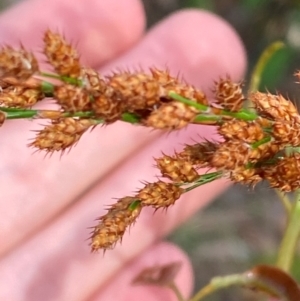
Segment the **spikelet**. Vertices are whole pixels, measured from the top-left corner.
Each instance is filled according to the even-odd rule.
[[[238,166],[238,167],[231,171],[229,176],[230,180],[237,183],[241,183],[241,184],[254,186],[255,185],[261,181],[263,180],[263,179],[260,174],[260,169],[243,166]]]
[[[274,122],[271,128],[271,132],[273,137],[275,138],[276,142],[284,146],[290,145],[295,147],[300,146],[300,120],[297,118],[291,118],[291,121],[286,121],[278,120]]]
[[[170,72],[167,70],[163,70],[155,68],[150,68],[151,76],[152,74],[153,79],[159,82],[160,86],[165,87],[173,87],[181,83],[180,82],[177,77],[176,78],[170,75]]]
[[[39,71],[38,63],[35,57],[32,53],[28,52],[22,47],[18,50],[16,50],[11,47],[7,46],[8,47],[3,47],[0,51],[0,77],[4,78],[5,77],[13,77],[20,80],[26,80]]]
[[[82,83],[82,87],[83,87],[87,90],[93,95],[101,93],[104,93],[107,88],[107,84],[103,78],[101,78],[100,74],[95,70],[91,68],[82,68],[80,78]]]
[[[156,110],[152,111],[150,115],[143,121],[144,125],[158,129],[173,130],[177,130],[181,129],[186,126],[194,120],[198,112],[195,108],[179,102],[172,101],[162,105]]]
[[[197,166],[198,167],[205,167],[210,165],[209,161],[210,162],[214,153],[218,147],[218,144],[208,141],[201,143],[197,143],[193,145],[186,145],[183,150],[176,155],[181,158],[185,161]]]
[[[239,166],[243,166],[247,164],[249,159],[249,155],[251,151],[251,147],[247,144],[239,141],[227,141],[220,144],[217,149],[213,155],[210,163],[214,167],[219,168],[223,168],[229,170],[233,170]]]
[[[28,88],[21,86],[16,86],[14,87],[12,86],[5,89],[0,92],[0,104],[1,106],[18,108],[24,108],[31,107],[41,100],[45,97],[43,92],[41,90],[37,89]]]
[[[169,206],[174,204],[177,199],[179,199],[184,190],[178,186],[177,186],[172,183],[166,183],[162,181],[158,181],[158,182],[146,184],[144,188],[140,190],[136,196],[141,202],[141,206],[151,206],[156,209],[163,208],[168,208]]]
[[[113,88],[126,104],[127,110],[131,112],[147,109],[152,107],[160,102],[160,86],[159,82],[150,75],[143,73],[138,73],[132,74],[128,72],[122,72],[108,77],[108,85]]]
[[[288,192],[293,191],[300,188],[300,153],[296,153],[288,157],[279,158],[276,164],[271,166],[264,167],[264,178],[269,181],[271,187],[280,189],[281,191]]]
[[[87,119],[83,119],[65,118],[58,120],[52,121],[52,124],[46,126],[45,128],[38,132],[38,134],[34,140],[28,145],[36,148],[40,150],[45,150],[48,152],[59,151],[63,151],[67,148],[73,146],[80,138],[86,130],[93,126],[97,124],[97,122],[93,120]]]
[[[267,116],[275,120],[280,120],[291,121],[291,119],[300,119],[299,113],[296,108],[291,101],[285,98],[281,95],[275,95],[268,93],[255,92],[250,94],[249,98],[253,104],[255,109],[263,116]]]
[[[219,144],[218,148],[213,155],[210,163],[212,167],[221,168],[227,170],[234,170],[239,167],[244,166],[250,163],[252,164],[260,161],[261,160],[266,160],[273,157],[281,149],[277,144],[270,142],[262,144],[254,148],[250,145],[244,142],[237,140],[230,140]]]
[[[121,240],[127,228],[135,222],[139,215],[141,211],[142,207],[139,201],[134,197],[125,197],[118,200],[118,202],[111,206],[106,214],[99,218],[99,223],[94,229],[92,233],[91,242],[91,248],[93,252],[99,249],[103,249],[104,250],[113,248],[117,242]]]
[[[55,87],[54,92],[54,97],[63,110],[67,112],[73,112],[86,111],[91,109],[91,104],[90,106],[91,101],[90,94],[89,96],[88,91],[83,88],[68,84],[62,84],[64,85],[57,86]]]
[[[251,143],[258,141],[264,138],[265,134],[260,124],[256,121],[247,122],[247,121],[233,119],[226,122],[221,125],[218,129],[219,134],[221,135],[228,140],[239,140],[244,142]]]
[[[56,72],[60,75],[65,76],[76,78],[80,77],[81,71],[81,67],[80,63],[79,56],[75,48],[74,48],[68,43],[65,40],[61,35],[54,33],[47,29],[44,36],[44,52],[49,62],[54,68]]]
[[[198,172],[196,171],[191,163],[187,162],[179,157],[173,157],[165,155],[163,157],[155,159],[158,168],[160,169],[162,176],[170,179],[174,182],[177,183],[192,182],[198,178],[199,176]]]
[[[150,70],[154,80],[156,80],[160,85],[161,89],[160,94],[161,98],[169,99],[169,92],[174,92],[184,97],[194,101],[201,104],[208,105],[208,100],[205,94],[200,90],[179,80],[178,78],[171,76],[168,70],[160,70],[155,68],[151,68]]]
[[[214,90],[215,96],[215,98],[218,104],[220,104],[223,108],[233,112],[235,112],[241,109],[245,98],[242,91],[241,84],[239,83],[235,83],[230,80],[230,78],[225,78],[227,79],[220,79],[217,83],[216,81]]]
[[[91,107],[94,113],[97,118],[102,118],[104,119],[106,123],[110,123],[120,119],[122,113],[126,111],[126,105],[124,101],[123,100],[122,96],[112,88],[108,86],[104,93],[95,96],[91,104]]]

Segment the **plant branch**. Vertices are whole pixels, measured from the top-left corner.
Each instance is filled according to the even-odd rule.
[[[168,286],[174,293],[176,296],[178,301],[185,301],[185,299],[182,294],[178,287],[174,281],[172,281]]]
[[[276,266],[289,273],[292,266],[293,261],[298,240],[300,232],[300,192],[298,191],[296,195],[296,199],[289,216],[288,222],[285,233],[280,246],[278,256],[277,262]]]
[[[193,184],[185,189],[185,192],[188,192],[198,187],[216,180],[221,178],[223,176],[223,172],[222,171],[218,171],[216,172],[208,173],[201,175],[200,176]],[[183,185],[185,185],[184,183]]]
[[[290,200],[288,196],[284,193],[278,189],[275,189],[276,194],[278,195],[279,199],[281,202],[283,206],[284,207],[287,214],[287,216],[289,216],[292,209],[292,205]]]
[[[209,284],[208,284],[197,292],[189,301],[198,301],[202,300],[209,295],[216,292],[217,291],[235,285],[245,285],[248,281],[249,283],[249,278],[247,274],[232,274],[234,275],[229,275],[221,277],[216,277],[211,280]]]

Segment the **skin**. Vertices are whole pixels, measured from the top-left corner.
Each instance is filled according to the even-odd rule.
[[[175,281],[186,297],[190,294],[193,281],[192,270],[187,257],[179,248],[169,243],[161,242],[161,238],[210,201],[226,187],[226,181],[219,181],[200,188],[187,194],[166,212],[157,212],[154,216],[152,210],[144,210],[136,225],[124,237],[122,244],[104,254],[90,254],[88,243],[89,227],[95,225],[94,220],[105,212],[105,206],[113,202],[113,198],[132,194],[134,190],[142,187],[141,180],[155,181],[158,171],[153,168],[153,157],[161,155],[161,151],[170,154],[184,143],[191,143],[195,139],[216,137],[214,129],[194,126],[174,134],[166,134],[118,122],[105,128],[98,127],[93,132],[86,134],[73,150],[61,158],[59,154],[44,158],[44,153],[34,153],[25,146],[34,135],[32,129],[38,129],[41,122],[15,121],[5,123],[1,129],[0,142],[0,176],[0,211],[3,215],[0,221],[0,276],[1,282],[0,299],[17,301],[80,300],[176,300],[168,290],[147,286],[130,286],[131,280],[145,267],[181,260],[184,264]],[[137,0],[87,1],[75,0],[27,0],[0,15],[0,43],[16,45],[20,42],[28,49],[40,50],[43,31],[48,28],[59,31],[76,44],[84,63],[97,69],[104,74],[119,69],[135,70],[141,68],[145,70],[149,67],[168,68],[174,76],[179,73],[189,82],[209,93],[214,80],[229,74],[235,81],[241,79],[245,70],[246,61],[243,46],[233,29],[221,19],[207,12],[191,10],[177,12],[161,22],[148,32],[144,33],[145,17],[141,3]]]

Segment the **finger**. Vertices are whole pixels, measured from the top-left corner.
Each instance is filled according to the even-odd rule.
[[[185,253],[177,247],[169,243],[160,243],[151,247],[134,260],[127,265],[118,273],[116,277],[96,293],[88,300],[95,301],[115,300],[122,301],[130,300],[135,301],[141,300],[146,301],[158,301],[162,300],[167,301],[178,300],[173,292],[169,288],[150,285],[133,285],[132,280],[146,268],[152,268],[174,263],[181,263],[180,271],[174,280],[185,300],[187,300],[191,293],[193,285],[193,273],[191,265]]]
[[[222,182],[209,184],[189,193],[166,212],[159,211],[154,214],[152,209],[144,209],[137,222],[123,238],[122,243],[117,245],[114,250],[109,250],[104,254],[91,254],[87,239],[89,235],[88,227],[96,224],[92,220],[105,213],[104,208],[112,202],[111,197],[130,195],[137,187],[141,187],[140,180],[156,180],[154,176],[156,172],[152,167],[153,163],[149,159],[152,154],[156,155],[162,150],[169,150],[175,145],[173,140],[165,137],[161,137],[149,147],[144,149],[133,158],[118,168],[119,172],[108,177],[98,186],[90,192],[79,202],[73,205],[70,209],[55,220],[47,227],[16,248],[0,261],[0,277],[2,281],[3,288],[0,292],[0,300],[12,299],[16,301],[39,301],[43,295],[45,301],[52,300],[63,301],[72,300],[76,301],[82,300],[100,288],[105,287],[108,280],[117,275],[124,265],[146,250],[162,236],[189,217],[194,212],[206,204],[217,195],[224,186]],[[20,271],[26,271],[26,275],[18,280],[18,287],[15,286],[15,275],[20,274]],[[182,131],[175,140],[180,144],[187,139]]]
[[[41,39],[45,30],[49,28],[55,31],[61,32],[70,41],[77,45],[83,61],[87,65],[96,67],[116,57],[119,53],[123,52],[139,39],[143,32],[145,23],[145,19],[141,1],[137,0],[131,0],[121,1],[115,0],[107,1],[89,0],[88,2],[79,0],[31,0],[29,1],[24,1],[5,12],[0,17],[0,42],[6,44],[19,44],[20,42],[33,50],[40,49],[41,45]]]
[[[51,202],[53,196],[58,188],[69,193],[80,186],[87,176],[91,178],[91,172],[100,171],[95,167],[103,165],[108,169],[109,154],[115,159],[122,155],[116,147],[116,140],[123,150],[127,148],[143,150],[139,155],[137,153],[119,169],[121,164],[117,165],[119,172],[105,177],[94,190],[57,219],[57,221],[36,235],[2,260],[0,264],[0,276],[6,289],[6,296],[13,296],[15,301],[20,300],[19,296],[36,286],[46,296],[51,292],[56,295],[56,300],[74,299],[83,286],[91,292],[102,285],[120,269],[126,262],[134,257],[151,244],[161,235],[181,221],[219,192],[216,186],[204,186],[200,193],[201,200],[194,198],[190,202],[180,201],[164,216],[165,222],[154,226],[155,220],[158,221],[163,217],[156,214],[153,219],[153,212],[143,212],[139,222],[132,228],[130,236],[125,237],[122,246],[111,252],[107,252],[104,259],[100,256],[90,256],[86,240],[87,234],[86,228],[96,216],[101,215],[104,204],[108,204],[111,197],[121,197],[130,193],[139,185],[138,179],[152,180],[154,172],[150,158],[162,150],[175,147],[175,139],[180,144],[181,138],[192,137],[191,133],[200,127],[191,127],[191,132],[185,131],[159,139],[147,149],[143,147],[149,131],[133,132],[126,128],[126,132],[122,131],[124,124],[118,124],[114,127],[105,129],[102,133],[107,144],[98,146],[99,142],[90,134],[77,148],[54,167],[52,178],[50,171],[42,168],[43,174],[47,174],[48,182],[43,178],[38,179],[38,174],[33,175],[31,179],[27,179],[26,188],[33,191],[35,181],[42,181],[46,188],[51,187],[44,195],[43,203],[36,196],[36,192],[31,194],[31,215],[23,209],[22,216],[16,216],[17,225],[22,224],[22,232],[27,231],[32,223],[39,226],[32,217],[42,215],[44,219],[50,217],[46,214],[59,202]],[[189,11],[171,17],[148,34],[147,38],[132,51],[132,56],[127,55],[125,60],[144,61],[151,65],[163,65],[166,57],[176,65],[169,65],[171,71],[179,63],[182,74],[187,75],[192,64],[188,62],[189,52],[199,51],[192,44],[200,37],[208,45],[210,39],[217,40],[210,32],[198,30],[204,28],[215,28],[214,35],[219,35],[219,47],[211,47],[204,59],[211,61],[219,56],[219,52],[224,50],[223,43],[230,43],[236,46],[225,55],[221,55],[225,60],[234,61],[238,64],[231,64],[226,73],[238,78],[243,72],[245,65],[244,52],[235,33],[223,21],[207,13]],[[177,33],[184,34],[181,30],[177,30],[176,25],[186,27],[186,35],[190,36],[189,47],[179,44],[175,49],[170,41],[179,40]],[[145,42],[151,49],[153,42],[160,49],[165,49],[165,53],[161,52],[161,58],[156,52],[151,62],[148,52],[144,58],[144,53],[138,51],[147,49]],[[13,284],[14,275],[22,271],[30,271],[19,281],[17,289]],[[219,65],[215,65],[215,79],[219,76],[226,64],[220,60]],[[19,230],[12,225],[7,240],[19,234]],[[196,78],[190,78],[194,83],[205,79],[205,73],[200,71]],[[198,70],[203,71],[201,61],[198,61]],[[159,35],[161,31],[169,33],[167,37]],[[74,164],[80,156],[80,167]],[[31,163],[43,164],[35,158]],[[89,149],[95,150],[86,158]],[[56,163],[51,159],[50,169]],[[184,62],[180,59],[182,55],[186,58]],[[82,275],[88,275],[87,279],[82,279]],[[65,179],[60,173],[65,171]],[[61,200],[66,203],[66,197]],[[49,276],[53,282],[48,282]],[[222,37],[226,34],[226,41]],[[48,210],[43,209],[46,205]]]

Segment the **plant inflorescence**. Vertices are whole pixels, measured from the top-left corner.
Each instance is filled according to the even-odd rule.
[[[135,222],[144,207],[167,208],[172,205],[185,193],[200,186],[224,177],[234,182],[252,186],[266,179],[272,187],[284,193],[300,189],[300,154],[296,151],[300,144],[300,116],[297,109],[291,101],[282,95],[252,91],[244,93],[241,82],[234,82],[228,77],[218,79],[213,87],[213,99],[209,100],[202,91],[171,75],[169,71],[152,68],[148,72],[138,71],[134,72],[124,71],[105,76],[90,68],[82,66],[77,51],[60,35],[47,30],[44,36],[44,47],[43,52],[52,68],[51,72],[42,71],[34,54],[21,47],[17,49],[4,46],[0,51],[0,119],[1,125],[10,119],[25,118],[46,119],[50,121],[28,145],[34,148],[49,153],[57,151],[63,152],[75,145],[86,131],[99,125],[108,125],[117,121],[121,121],[165,131],[174,131],[179,130],[191,124],[201,124],[215,126],[220,136],[220,141],[203,141],[190,145],[171,155],[164,154],[154,160],[162,176],[157,182],[147,183],[134,195],[122,197],[109,208],[107,213],[100,218],[92,233],[91,240],[91,247],[93,251],[113,248],[117,242],[121,240],[127,228]],[[58,109],[34,109],[34,105],[48,98],[54,99]],[[300,79],[299,71],[295,76]]]

